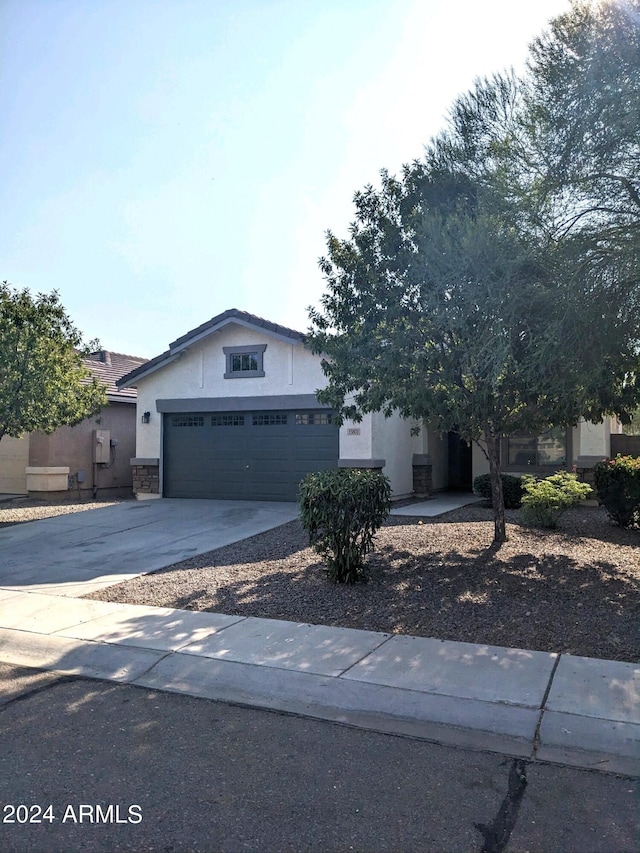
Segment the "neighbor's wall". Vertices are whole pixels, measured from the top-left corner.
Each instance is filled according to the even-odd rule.
[[[4,436],[0,442],[0,493],[9,494],[26,494],[27,489],[26,482],[26,468],[29,464],[29,436],[25,435],[20,439]]]
[[[50,467],[69,466],[70,475],[75,476],[70,496],[90,497],[96,492],[98,497],[127,496],[132,495],[132,475],[130,459],[135,453],[136,406],[132,403],[111,402],[96,415],[73,427],[60,427],[54,434],[32,433],[30,442],[29,467]],[[110,438],[118,441],[117,446],[110,451],[110,463],[93,467],[94,430],[110,430]],[[84,481],[79,483],[77,477],[78,471],[84,471]]]
[[[206,397],[235,397],[310,394],[327,384],[318,358],[299,341],[286,342],[255,329],[231,324],[183,352],[177,360],[138,382],[137,387],[138,429],[135,456],[143,458],[161,458],[161,427],[162,417],[157,411],[155,400]],[[223,347],[261,345],[267,345],[263,358],[265,377],[224,379],[226,363]],[[152,414],[149,424],[141,424],[141,416],[146,410]]]

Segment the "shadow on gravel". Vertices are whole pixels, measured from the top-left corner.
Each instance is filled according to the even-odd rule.
[[[137,579],[94,596],[127,603],[149,603],[195,611],[207,611],[379,631],[629,661],[637,660],[640,654],[640,626],[637,619],[640,597],[635,579],[621,572],[614,564],[600,558],[586,564],[562,555],[522,553],[508,558],[490,548],[469,554],[454,550],[417,554],[385,545],[369,557],[370,582],[348,587],[328,583],[322,563],[308,549],[295,554],[285,549],[280,558],[273,553],[263,572],[243,576],[240,564],[234,580],[217,571],[227,561],[205,568],[178,568]],[[242,564],[243,557],[237,553],[234,563]]]

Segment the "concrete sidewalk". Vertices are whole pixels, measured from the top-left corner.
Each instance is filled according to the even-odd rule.
[[[0,532],[0,662],[120,682],[262,708],[275,709],[379,731],[409,735],[443,743],[631,775],[640,775],[640,666],[628,663],[272,620],[92,601],[78,596],[271,528],[297,517],[296,504],[165,500],[128,504],[9,527]],[[473,495],[446,495],[392,510],[394,515],[435,517],[476,500]]]
[[[446,744],[489,750],[513,756],[640,776],[640,668],[633,664],[495,647],[263,619],[109,603],[39,593],[0,589],[0,660],[7,663],[125,683],[255,707],[274,709],[378,731],[409,735]]]

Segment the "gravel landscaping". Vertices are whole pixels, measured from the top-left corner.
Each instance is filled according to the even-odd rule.
[[[0,528],[19,523],[53,517],[65,514],[94,509],[122,502],[123,499],[101,499],[93,501],[66,500],[53,502],[27,498],[20,498],[11,500],[0,502]]]
[[[369,557],[370,582],[349,587],[330,584],[298,521],[87,596],[94,599],[287,620],[555,652],[635,662],[640,659],[639,585],[640,575],[640,530],[621,530],[609,522],[603,509],[587,505],[566,513],[558,531],[541,531],[520,526],[520,511],[507,511],[509,541],[498,550],[490,547],[493,527],[491,510],[475,504],[433,520],[392,516],[376,536],[376,549]]]

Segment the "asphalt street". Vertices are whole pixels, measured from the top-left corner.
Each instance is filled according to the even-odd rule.
[[[472,853],[635,853],[638,849],[637,783],[629,778],[433,744],[416,739],[361,730],[332,723],[143,688],[0,664],[0,849],[5,853],[73,851],[162,851],[168,853],[199,851],[420,851]]]

